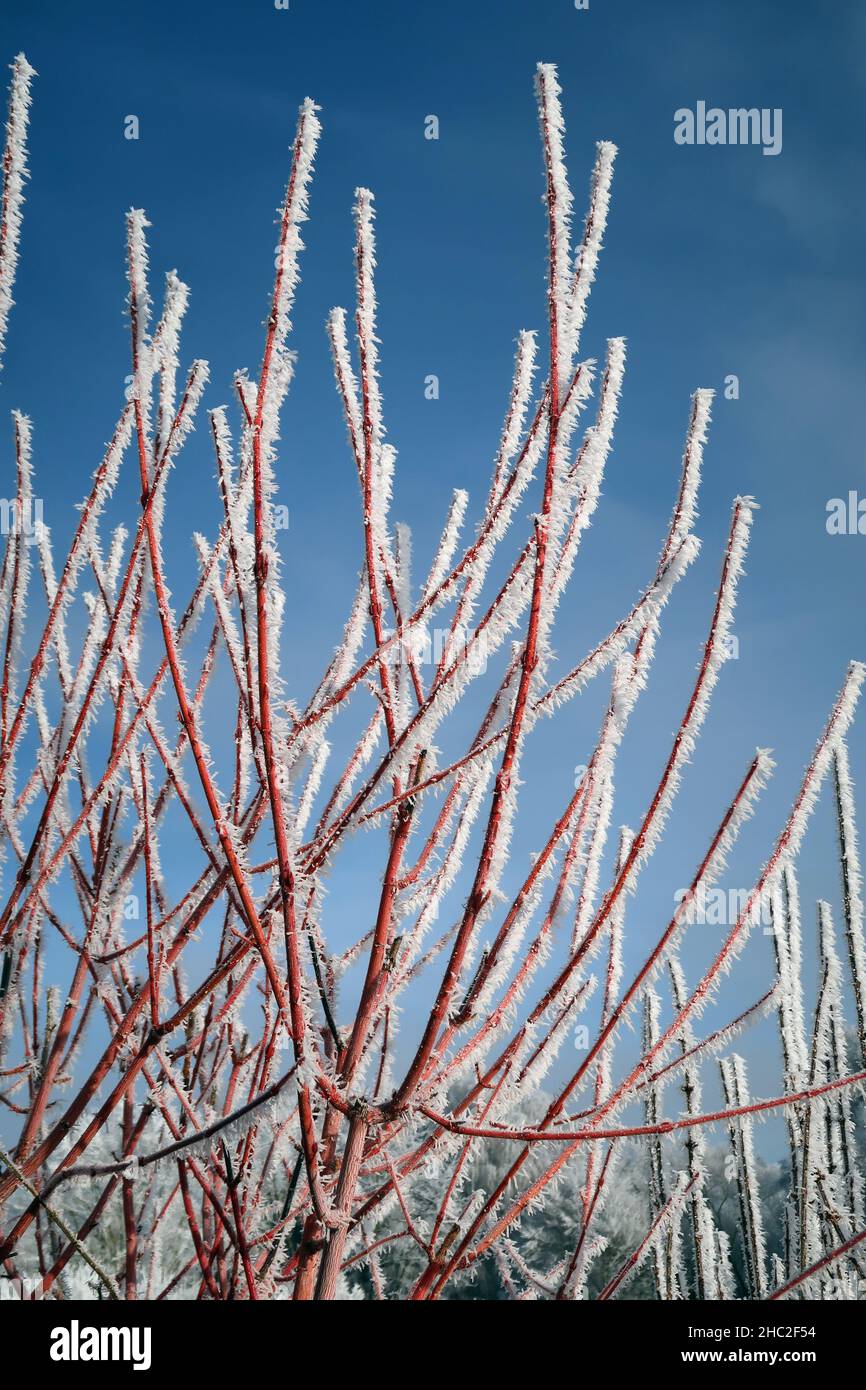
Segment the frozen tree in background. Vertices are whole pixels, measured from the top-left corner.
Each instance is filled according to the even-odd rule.
[[[583,231],[575,236],[556,69],[540,64],[537,77],[549,253],[546,334],[521,333],[500,443],[481,507],[457,490],[427,570],[390,512],[395,465],[379,378],[374,196],[359,188],[355,204],[356,309],[328,316],[337,392],[360,494],[361,571],[332,660],[304,699],[285,633],[300,595],[283,591],[276,534],[281,412],[293,375],[292,320],[320,116],[311,100],[302,104],[280,224],[276,274],[258,373],[236,375],[232,403],[208,415],[222,520],[215,534],[194,536],[199,579],[183,603],[172,590],[165,537],[170,475],[201,412],[209,369],[199,360],[181,375],[180,338],[189,289],[169,272],[160,311],[152,303],[144,213],[126,218],[131,388],[60,564],[42,521],[25,535],[33,499],[31,422],[12,416],[17,492],[0,575],[0,807],[3,855],[0,906],[0,1255],[6,1275],[40,1275],[45,1296],[435,1299],[489,1294],[518,1299],[857,1297],[866,1249],[860,1127],[866,1064],[866,962],[855,810],[846,743],[864,672],[852,664],[761,874],[700,978],[689,979],[679,951],[703,895],[717,881],[773,767],[764,749],[741,772],[686,893],[636,973],[625,967],[632,900],[664,830],[726,656],[755,503],[737,497],[698,671],[642,820],[615,831],[617,755],[651,669],[667,601],[697,555],[694,520],[712,393],[694,393],[673,516],[641,595],[594,649],[564,668],[552,650],[556,617],[599,501],[624,376],[625,343],[611,339],[601,368],[581,356],[581,336],[607,220],[615,147],[599,144]],[[596,680],[610,687],[594,749],[565,805],[551,805],[536,855],[524,864],[513,843],[534,730]],[[805,1006],[798,854],[821,789],[836,800],[844,919],[817,905],[820,974],[813,1017]],[[0,218],[0,349],[4,347],[21,226],[32,70],[22,55],[13,66]],[[707,1033],[700,1021],[764,907],[769,904],[777,977],[738,1017]],[[735,1039],[767,1012],[778,1016],[782,1063],[778,1095],[755,1100]],[[351,937],[327,898],[356,831],[368,857],[379,855],[381,891],[354,906]],[[755,1153],[755,1118],[781,1112],[791,1146],[789,1174],[775,1180]],[[123,527],[107,521],[124,470],[132,470],[141,510]],[[724,1107],[713,1112],[703,1098],[720,1066]],[[576,1053],[571,1039],[585,1025],[589,1045]]]

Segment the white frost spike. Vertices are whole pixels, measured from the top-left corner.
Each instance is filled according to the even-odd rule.
[[[356,191],[355,205],[357,294],[358,302],[356,322],[363,380],[365,387],[365,429],[369,430],[371,454],[368,461],[372,465],[374,480],[384,435],[381,398],[378,379],[378,340],[376,334],[376,299],[374,273],[376,263],[373,194],[367,189],[360,187]]]
[[[598,413],[594,425],[587,429],[575,462],[569,470],[565,451],[558,459],[566,498],[571,499],[577,491],[577,504],[568,524],[562,544],[556,546],[548,567],[547,596],[544,608],[544,627],[550,630],[561,597],[570,580],[584,531],[591,523],[600,499],[602,482],[612,440],[625,368],[625,340],[620,337],[608,340]],[[592,381],[592,372],[581,372],[579,389],[571,393],[569,407],[564,414],[573,423]]]
[[[497,454],[487,510],[488,516],[499,501],[506,480],[508,470],[516,455],[525,429],[526,416],[532,390],[537,346],[534,331],[523,330],[519,333],[512,388],[499,450]]]
[[[610,913],[610,938],[608,967],[605,985],[603,1017],[607,1018],[620,991],[624,964],[623,955],[625,920],[625,899],[620,897]],[[621,869],[633,842],[633,831],[627,826],[620,826],[616,863],[617,870]],[[609,1049],[605,1054],[600,1071],[599,1097],[603,1099],[609,1089],[609,1068],[613,1053]]]
[[[662,565],[666,562],[681,539],[692,531],[697,517],[697,502],[700,485],[704,446],[706,442],[711,413],[714,391],[707,389],[699,389],[694,393],[682,464],[680,487],[670,528],[668,543],[662,558]]]
[[[613,772],[609,767],[594,778],[590,794],[592,798],[592,825],[576,915],[572,933],[572,950],[576,950],[584,935],[595,906],[602,860],[607,840],[607,835],[614,804]],[[616,751],[613,747],[606,761],[611,765]]]
[[[142,209],[130,209],[127,215],[127,240],[129,295],[130,310],[135,313],[134,345],[137,359],[137,367],[133,390],[143,404],[143,397],[140,393],[145,376],[145,355],[151,306],[147,280],[148,264],[148,255],[145,230],[150,225]]]
[[[337,648],[333,659],[312,703],[312,707],[340,686],[350,671],[360,648],[368,616],[366,575],[362,572],[357,586],[352,608],[344,630],[342,641]]]
[[[807,1075],[808,1059],[806,1043],[802,972],[802,923],[798,880],[794,863],[788,863],[781,878],[784,891],[784,907],[791,978],[791,1004],[797,1039],[797,1054],[800,1060],[799,1078],[803,1079]]]
[[[267,375],[264,401],[258,404],[268,436],[274,440],[277,432],[275,419],[287,386],[288,364],[281,363],[291,328],[290,315],[299,278],[299,259],[303,244],[298,229],[307,217],[309,187],[321,126],[317,114],[318,108],[309,97],[301,104],[293,152],[292,171],[281,211],[281,226],[276,258],[276,276],[272,306],[273,360],[271,370]]]
[[[844,1090],[835,1097],[826,1097],[813,1107],[813,1127],[822,1117],[820,1151],[825,1174],[821,1176],[837,1207],[854,1215],[858,1228],[862,1223],[862,1180],[858,1171],[850,1095]],[[848,1042],[846,1035],[842,969],[836,947],[832,913],[829,903],[818,901],[820,958],[823,974],[820,1015],[816,1020],[815,1042],[822,1052],[815,1059],[817,1066],[816,1080],[824,1082],[850,1073]],[[810,1132],[810,1148],[816,1148]]]
[[[582,241],[576,252],[570,299],[571,332],[574,339],[574,352],[578,350],[581,332],[585,321],[587,301],[594,281],[608,216],[614,163],[618,149],[612,142],[602,141],[597,144],[597,156],[592,178],[590,202]]]
[[[155,458],[159,458],[167,444],[175,407],[175,390],[180,332],[189,299],[189,287],[178,278],[176,271],[167,272],[163,314],[155,331],[153,341],[153,353],[160,373],[159,394],[158,430],[155,442]]]
[[[239,689],[245,692],[244,677],[244,661],[241,640],[234,617],[227,604],[219,578],[211,563],[212,551],[205,538],[200,533],[193,533],[193,540],[197,551],[202,574],[206,576],[208,589],[215,608]]]
[[[462,489],[455,489],[428,579],[422,597],[422,602],[426,600],[445,579],[451,568],[459,537],[464,522],[469,496],[468,492]]]
[[[730,1123],[729,1132],[737,1169],[737,1181],[740,1210],[740,1222],[746,1266],[749,1278],[751,1297],[763,1300],[767,1291],[767,1254],[753,1140],[753,1122],[751,1116],[745,1114]],[[738,1054],[720,1062],[726,1106],[732,1108],[747,1106],[750,1102],[745,1063]]]
[[[382,551],[392,570],[395,563],[391,554],[391,546],[389,534],[387,530],[387,517],[393,491],[393,485],[396,468],[396,451],[392,445],[384,443],[379,452],[373,497],[373,512],[372,521],[374,534]]]
[[[55,602],[57,587],[49,527],[40,524],[37,538],[46,596],[50,606]],[[65,615],[61,608],[59,612],[53,636],[53,643],[57,662],[59,678],[63,689],[68,692],[73,678],[66,636]]]
[[[821,960],[825,973],[825,1007],[829,1027],[825,1043],[830,1055],[830,1063],[826,1076],[843,1075],[848,1073],[847,1047],[841,1022],[844,1018],[844,1006],[842,994],[842,973],[835,942],[835,934],[830,904],[823,900],[818,901],[819,944]]]
[[[302,837],[316,797],[320,788],[324,772],[331,750],[327,740],[322,738],[315,753],[303,792],[300,798],[296,818],[295,835],[298,840]]]
[[[801,928],[798,887],[793,866],[787,866],[782,883],[772,897],[772,923],[780,983],[779,1006],[779,1018],[788,1085],[793,1089],[801,1089],[806,1083],[808,1063],[803,1002]]]
[[[727,1233],[719,1228],[715,1228],[716,1250],[717,1248],[718,1296],[720,1300],[731,1300],[735,1298],[735,1283],[730,1251],[730,1241]]]
[[[22,52],[13,62],[3,166],[3,190],[0,205],[0,325],[0,365],[2,361],[9,315],[13,302],[12,293],[17,266],[22,214],[24,184],[28,176],[26,140],[30,103],[30,84],[35,72]]]
[[[853,785],[851,779],[847,743],[844,738],[838,741],[834,749],[834,773],[845,929],[854,995],[862,1067],[866,1067],[866,951],[864,947],[864,918],[862,876],[859,851]]]
[[[14,521],[8,538],[6,555],[3,570],[7,586],[0,599],[0,618],[5,620],[8,612],[4,662],[11,685],[21,644],[24,617],[27,607],[31,563],[29,539],[25,531],[32,513],[32,426],[29,418],[18,411],[13,411],[17,472],[17,490],[13,515]],[[4,711],[8,692],[3,690]]]
[[[396,596],[396,620],[401,631],[405,616],[411,612],[412,533],[410,526],[399,522],[395,528],[396,538],[394,560],[394,572]],[[396,658],[399,662],[401,688],[399,694],[401,708],[400,725],[405,726],[409,716],[409,678],[408,665],[413,655],[412,642],[400,641],[394,648]]]
[[[581,489],[581,504],[584,509],[594,505],[601,482],[614,431],[626,364],[626,339],[618,337],[608,339],[599,407],[595,425],[588,430],[573,469]]]
[[[556,326],[556,359],[550,370],[556,373],[560,392],[566,384],[575,354],[575,341],[570,300],[571,223],[572,199],[564,158],[564,123],[560,100],[561,91],[555,65],[540,63],[537,68],[536,83],[540,123],[547,175],[547,195],[551,267],[549,291],[553,321]]]
[[[196,413],[209,380],[209,364],[203,360],[195,360],[191,365],[185,389],[185,403],[183,412],[170,439],[165,441],[164,458],[168,464],[176,457],[194,427]]]
[[[705,1193],[706,1167],[706,1139],[702,1127],[698,1126],[686,1134],[686,1148],[689,1175],[694,1181],[689,1202],[694,1250],[693,1266],[696,1295],[699,1300],[727,1297],[724,1280],[725,1276],[714,1217]],[[688,1060],[683,1067],[682,1091],[687,1116],[700,1115],[702,1108],[701,1068]],[[685,976],[679,959],[675,956],[670,959],[671,994],[675,1013],[682,1010],[688,997]],[[689,1025],[682,1034],[681,1045],[685,1054],[694,1042],[693,1030]]]
[[[327,327],[333,357],[336,380],[343,402],[351,445],[360,470],[362,466],[363,452],[362,432],[363,428],[362,411],[359,398],[357,380],[352,366],[347,337],[345,309],[334,307],[328,316]]]
[[[649,1204],[653,1219],[658,1220],[664,1211],[667,1199],[664,1157],[661,1137],[657,1134],[648,1136],[647,1143]],[[671,1257],[675,1253],[669,1243],[667,1250],[662,1250],[656,1242],[652,1248],[656,1287],[660,1298],[667,1301],[676,1298],[679,1292],[677,1270]],[[644,995],[642,1046],[645,1053],[650,1051],[659,1037],[660,998],[654,988],[648,987]],[[644,1103],[644,1123],[649,1127],[660,1123],[662,1116],[662,1085],[653,1084],[648,1087]],[[679,1256],[679,1243],[677,1239],[675,1252]]]

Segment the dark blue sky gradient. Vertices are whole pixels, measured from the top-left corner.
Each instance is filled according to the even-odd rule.
[[[824,524],[827,499],[866,489],[863,454],[866,11],[854,0],[823,6],[802,0],[596,0],[582,13],[568,0],[402,3],[293,0],[287,13],[265,0],[48,4],[2,0],[3,61],[23,48],[37,69],[23,250],[0,406],[25,410],[35,421],[37,488],[53,531],[64,537],[121,406],[128,360],[122,215],[131,204],[149,213],[153,289],[171,266],[193,287],[183,357],[210,360],[209,407],[228,400],[235,368],[257,368],[272,270],[275,226],[298,104],[308,94],[321,104],[323,127],[295,319],[299,366],[285,415],[280,485],[292,522],[282,541],[287,585],[286,672],[290,693],[306,698],[342,624],[361,554],[357,488],[331,375],[323,321],[333,303],[352,305],[352,190],[365,183],[377,194],[382,380],[389,436],[399,451],[394,517],[412,523],[420,568],[428,559],[453,487],[468,486],[477,516],[503,416],[517,330],[544,325],[545,257],[541,167],[532,83],[536,60],[558,62],[568,126],[568,159],[580,217],[597,139],[619,145],[610,224],[583,350],[601,357],[606,336],[625,335],[629,362],[617,436],[597,521],[588,536],[556,644],[568,666],[611,626],[649,579],[673,499],[691,390],[717,388],[699,525],[704,553],[671,605],[651,684],[621,753],[616,823],[637,821],[667,753],[709,619],[733,495],[752,492],[761,504],[736,625],[741,655],[725,669],[682,799],[631,920],[634,964],[670,913],[673,890],[686,884],[756,744],[774,746],[780,765],[729,880],[747,887],[767,852],[851,657],[866,657],[863,600],[866,537],[828,537]],[[559,722],[538,730],[527,767],[526,809],[512,881],[540,840],[542,808],[558,815],[601,712],[601,688]],[[168,532],[173,589],[185,597],[194,568],[189,532],[214,533],[218,510],[206,430],[198,429],[171,481]],[[755,148],[682,148],[673,142],[673,111],[697,103],[784,109],[784,148],[776,159]],[[807,851],[804,897],[809,927],[816,892],[836,899],[829,807],[822,807]],[[726,1011],[766,989],[771,951],[759,932],[726,992]],[[378,879],[381,861],[360,848],[328,901],[337,915]],[[775,1050],[757,1058],[757,1090],[775,1089]],[[866,786],[862,717],[852,743],[854,774]],[[697,969],[713,942],[702,927],[687,959]],[[0,434],[0,469],[11,478],[11,433]],[[726,374],[740,376],[740,400],[720,396]],[[424,400],[426,374],[440,376],[441,400]],[[439,142],[423,139],[424,117],[439,116]],[[123,139],[126,115],[139,116],[140,140]],[[129,472],[117,505],[138,494]]]

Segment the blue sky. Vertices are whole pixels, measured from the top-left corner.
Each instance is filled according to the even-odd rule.
[[[864,466],[864,154],[866,12],[853,0],[824,7],[802,0],[592,0],[584,13],[567,0],[419,4],[294,0],[281,12],[269,2],[4,3],[3,61],[22,48],[37,69],[23,252],[0,401],[34,416],[38,490],[51,528],[64,536],[117,415],[128,370],[122,215],[131,204],[148,210],[154,278],[174,266],[193,289],[184,354],[211,362],[210,407],[228,399],[233,370],[257,365],[273,260],[275,210],[282,194],[298,103],[308,94],[321,104],[324,126],[295,321],[299,366],[285,418],[281,494],[292,515],[282,543],[291,604],[287,629],[287,680],[302,697],[331,648],[360,559],[357,490],[331,378],[323,321],[333,303],[352,304],[352,190],[365,183],[377,194],[383,385],[389,434],[400,453],[394,516],[414,524],[418,554],[428,556],[453,486],[467,486],[477,505],[490,473],[518,329],[543,325],[545,264],[541,169],[532,85],[536,60],[558,62],[564,93],[570,172],[580,208],[598,138],[619,145],[610,227],[583,348],[601,356],[606,336],[625,335],[629,357],[621,418],[599,518],[588,539],[557,644],[565,662],[602,635],[646,583],[670,509],[691,390],[739,376],[740,400],[716,400],[700,517],[703,556],[672,604],[652,683],[624,749],[617,822],[639,817],[682,708],[711,607],[733,495],[751,492],[761,503],[736,627],[741,655],[725,670],[682,803],[647,883],[645,942],[693,868],[756,744],[775,747],[780,767],[748,839],[743,876],[761,865],[850,658],[866,656],[862,593],[866,536],[827,536],[827,499],[866,489]],[[750,147],[679,147],[673,140],[674,110],[696,104],[782,108],[785,145],[776,159]],[[180,593],[193,570],[189,531],[212,532],[218,514],[205,432],[200,430],[172,481],[171,564]],[[559,806],[600,711],[598,691],[564,728],[539,732],[527,807]],[[835,893],[829,817],[822,816],[807,855],[807,891]],[[770,946],[760,939],[742,964],[736,1000],[764,989]],[[862,717],[851,747],[855,776],[866,784]],[[424,400],[426,374],[440,376],[440,400]],[[0,469],[11,476],[9,433],[0,437]],[[426,115],[439,116],[440,140],[423,139]],[[124,117],[139,117],[140,139],[124,140]],[[354,888],[379,870],[359,862]],[[531,826],[517,848],[533,848]]]

